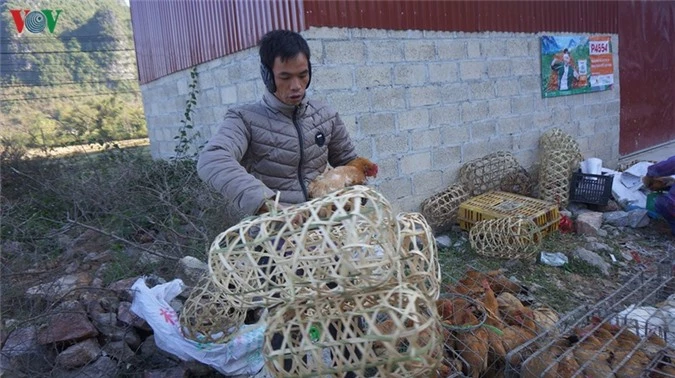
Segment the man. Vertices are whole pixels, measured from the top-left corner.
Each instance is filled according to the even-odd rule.
[[[557,75],[558,83],[558,90],[563,91],[571,89],[575,80],[578,80],[579,74],[570,63],[571,63],[571,58],[568,49],[564,49],[563,52],[562,62],[556,57],[552,60],[551,65],[552,70],[556,71]]]
[[[675,175],[675,155],[665,160],[659,162],[648,167],[647,175],[642,180],[648,188],[654,190],[666,190],[668,192],[656,198],[655,203],[655,211],[664,218],[669,225],[673,236],[675,236],[675,186],[673,183],[675,180],[667,176]]]
[[[276,30],[266,34],[259,43],[260,67],[262,78],[268,91],[259,102],[230,109],[216,135],[211,138],[200,155],[197,167],[199,176],[222,194],[231,208],[234,217],[227,222],[235,223],[248,216],[268,211],[265,202],[280,193],[280,202],[286,204],[300,203],[308,200],[306,185],[326,169],[328,162],[333,167],[344,165],[357,157],[346,128],[336,111],[324,104],[306,99],[306,92],[312,76],[309,46],[302,36],[292,31]]]

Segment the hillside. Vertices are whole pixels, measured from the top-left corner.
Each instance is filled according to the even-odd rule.
[[[106,142],[111,140],[145,136],[146,132],[137,78],[129,9],[123,1],[111,0],[92,0],[74,1],[70,0],[26,1],[9,0],[1,2],[0,23],[0,83],[3,87],[0,138],[31,147],[47,147],[78,143]],[[32,22],[39,24],[45,25],[41,32],[31,33]],[[32,13],[17,12],[22,17],[17,25],[16,12],[26,8]],[[23,28],[19,34],[17,28]]]

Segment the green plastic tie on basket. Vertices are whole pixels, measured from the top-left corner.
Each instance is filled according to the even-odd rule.
[[[315,324],[311,325],[308,331],[309,335],[309,337],[312,343],[315,343],[319,341],[321,335],[321,331],[320,330]]]

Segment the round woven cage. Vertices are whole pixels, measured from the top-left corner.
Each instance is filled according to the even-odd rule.
[[[468,199],[469,195],[466,189],[461,185],[456,184],[450,186],[445,190],[430,197],[423,201],[421,205],[421,212],[434,230],[438,232],[447,231],[456,223],[459,207],[461,203]]]
[[[344,295],[321,301],[305,300],[286,305],[278,309],[269,320],[263,351],[268,371],[276,377],[321,376],[344,376],[349,371],[360,377],[409,377],[434,376],[443,357],[443,342],[442,330],[433,299],[413,288],[402,285],[391,289],[350,296]]]
[[[541,135],[540,139],[540,147],[543,152],[546,152],[550,150],[560,150],[567,151],[570,155],[572,159],[576,161],[576,165],[572,160],[570,164],[577,168],[582,159],[582,157],[579,145],[573,137],[558,128],[554,128]]]
[[[517,171],[521,168],[517,160],[510,152],[499,151],[487,155],[482,158],[476,159],[465,164],[460,168],[459,175],[459,182],[468,192],[470,196],[476,196],[491,190],[499,188],[501,182],[504,177],[509,174]]]
[[[402,259],[401,263],[402,275],[398,282],[405,282],[415,286],[419,290],[433,299],[437,299],[440,293],[440,286],[441,274],[437,250],[432,231],[422,214],[416,213],[400,213],[397,217],[397,243]]]
[[[523,168],[519,168],[517,171],[511,172],[505,175],[502,179],[498,188],[502,191],[514,193],[529,196],[533,193],[534,183],[529,173]]]
[[[507,217],[503,218],[484,220],[476,223],[471,229],[469,233],[470,246],[479,254],[483,256],[514,259],[529,259],[534,257],[538,250],[542,239],[541,233],[538,227],[532,220],[521,217]]]
[[[561,207],[567,206],[569,199],[569,194],[572,171],[570,165],[570,161],[574,159],[574,154],[570,155],[570,152],[565,150],[549,150],[543,157],[541,166],[539,172],[539,197],[546,201],[557,204]]]
[[[381,194],[364,186],[354,186],[315,200],[288,208],[278,213],[270,213],[246,219],[219,235],[212,244],[209,255],[209,266],[213,280],[232,304],[238,306],[264,306],[287,302],[297,297],[310,297],[371,290],[389,283],[398,268],[400,257],[396,247],[396,237],[390,205]],[[326,209],[332,209],[326,218]],[[298,217],[303,217],[304,221],[298,222]]]
[[[209,277],[204,277],[192,291],[185,303],[179,319],[185,337],[201,343],[227,343],[244,323],[247,309],[233,306],[228,302],[222,291],[212,281]]]

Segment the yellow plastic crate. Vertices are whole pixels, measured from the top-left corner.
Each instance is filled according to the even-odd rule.
[[[459,208],[458,218],[461,229],[468,230],[476,223],[483,220],[515,216],[523,216],[531,219],[538,225],[543,237],[544,236],[558,229],[559,225],[560,217],[558,206],[552,203],[512,193],[497,191],[492,191],[472,198],[462,203]]]

